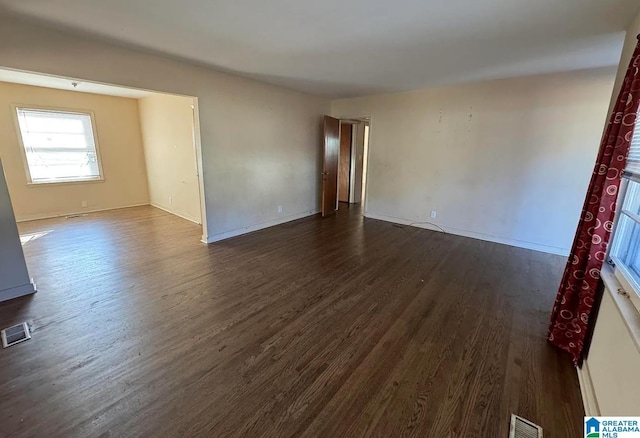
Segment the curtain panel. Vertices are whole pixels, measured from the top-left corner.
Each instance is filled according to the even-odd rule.
[[[604,263],[615,217],[617,196],[635,125],[640,99],[640,41],[633,55],[601,143],[597,158],[572,247],[552,312],[548,338],[552,344],[570,354],[575,365],[579,366],[582,362],[587,334],[595,321],[594,304],[599,298],[600,271]]]

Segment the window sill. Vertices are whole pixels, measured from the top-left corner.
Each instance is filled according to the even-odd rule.
[[[50,186],[69,185],[86,184],[103,183],[107,180],[104,178],[97,179],[78,180],[64,181],[42,182],[31,182],[27,183],[27,187],[45,187]]]
[[[612,298],[625,325],[639,352],[640,350],[640,313],[627,294],[636,292],[633,291],[627,292],[615,276],[613,269],[605,263],[601,271],[601,277],[605,286],[605,293],[609,293]]]

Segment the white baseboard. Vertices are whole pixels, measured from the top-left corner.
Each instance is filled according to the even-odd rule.
[[[29,283],[22,285],[6,289],[0,290],[0,302],[1,302],[16,298],[23,296],[32,294],[36,292],[36,286],[32,279]]]
[[[212,243],[256,231],[288,222],[319,214],[320,210],[311,210],[313,211],[304,212],[288,216],[274,220],[261,223],[226,232],[216,234],[208,238],[206,243]]]
[[[583,363],[582,368],[576,368],[583,402],[585,414],[587,416],[600,416],[600,411],[588,366],[586,359]]]
[[[150,205],[166,212],[182,218],[201,226],[201,222],[184,214],[179,213],[175,211],[173,211],[167,208],[152,202],[151,201],[149,205]]]
[[[566,256],[569,254],[569,248],[562,248],[531,242],[519,240],[500,237],[482,233],[459,229],[442,225],[435,226],[430,224],[425,223],[417,224],[413,221],[405,219],[373,213],[365,212],[365,217],[404,225],[408,225],[420,228],[436,231],[440,231],[444,230],[446,233],[507,245],[554,254]]]
[[[146,203],[134,204],[114,207],[97,209],[73,211],[74,212],[66,212],[51,213],[39,215],[23,216],[15,219],[17,223],[24,222],[36,220],[49,219],[82,214],[94,213],[98,212],[114,210],[137,207],[150,205],[147,201]]]

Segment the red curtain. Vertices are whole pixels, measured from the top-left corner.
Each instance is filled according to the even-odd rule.
[[[573,244],[560,286],[552,313],[548,336],[549,341],[554,345],[568,352],[571,356],[575,365],[581,365],[585,344],[585,338],[591,325],[595,322],[595,316],[592,312],[600,280],[600,270],[604,262],[611,233],[615,214],[618,191],[636,120],[636,116],[640,102],[640,41],[635,50],[601,144]]]

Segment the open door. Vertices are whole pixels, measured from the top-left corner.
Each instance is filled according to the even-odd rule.
[[[348,203],[350,202],[352,171],[352,129],[353,125],[349,123],[341,123],[340,134],[340,142],[338,182],[338,201]]]
[[[324,115],[324,144],[323,167],[322,175],[323,179],[322,188],[322,216],[325,217],[335,214],[337,207],[338,177],[338,169],[340,145],[340,120]]]

